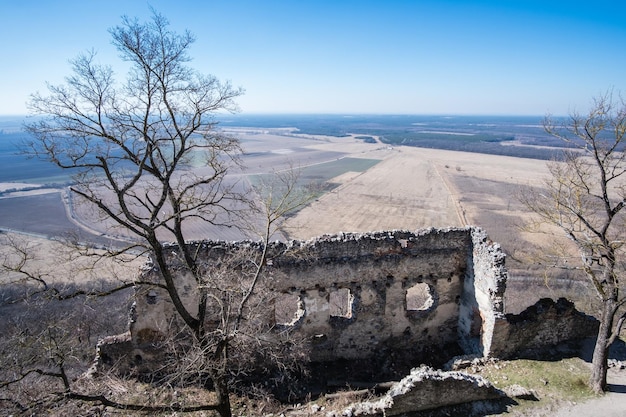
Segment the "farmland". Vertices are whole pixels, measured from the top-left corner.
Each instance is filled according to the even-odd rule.
[[[301,181],[323,184],[323,192],[311,204],[288,218],[282,230],[288,238],[307,239],[323,234],[380,230],[476,225],[485,229],[493,240],[500,243],[508,255],[507,264],[511,273],[510,288],[523,287],[529,278],[543,280],[545,269],[537,264],[534,252],[539,248],[546,236],[523,232],[520,228],[529,215],[514,196],[522,185],[540,185],[542,177],[547,173],[545,160],[483,153],[393,145],[381,142],[380,129],[373,129],[372,140],[362,140],[364,128],[358,128],[356,133],[343,133],[339,136],[316,134],[292,127],[251,127],[223,126],[224,132],[238,137],[242,143],[244,168],[233,170],[228,180],[243,186],[273,171],[294,168],[301,171]],[[80,204],[75,198],[63,204],[62,183],[57,183],[44,195],[40,189],[30,187],[28,175],[18,179],[25,184],[6,182],[3,189],[15,188],[0,195],[0,227],[55,237],[72,234],[83,240],[101,243],[104,235],[113,235],[122,238],[129,238],[102,218],[91,207]],[[213,239],[234,240],[246,237],[231,229],[205,225],[191,225],[188,239]],[[420,126],[423,131],[438,131],[431,136],[446,138],[456,131],[456,142],[473,134],[470,128],[460,128],[448,125]],[[517,148],[530,148],[535,145],[523,144],[527,133],[513,134],[515,143],[499,146],[514,154]],[[554,295],[554,288],[542,286],[533,295]],[[490,131],[479,135],[496,135],[494,127],[489,127]],[[202,167],[195,167],[195,172],[202,173]],[[515,309],[515,300],[511,300],[511,308]],[[535,126],[525,129],[538,130]]]

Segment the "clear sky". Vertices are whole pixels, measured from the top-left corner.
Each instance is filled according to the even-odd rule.
[[[92,48],[98,52],[99,60],[115,67],[119,61],[107,30],[121,22],[121,15],[149,19],[151,6],[167,17],[175,30],[189,29],[198,39],[191,49],[192,65],[201,72],[213,74],[247,90],[239,102],[243,113],[320,113],[544,115],[549,112],[557,115],[587,108],[592,98],[612,89],[626,93],[626,2],[621,0],[567,1],[494,0],[490,1],[413,0],[283,0],[149,0],[49,0],[1,0],[0,5],[0,114],[25,114],[29,93],[46,90],[46,82],[57,84],[71,71],[67,60]],[[125,75],[122,67],[118,79]]]

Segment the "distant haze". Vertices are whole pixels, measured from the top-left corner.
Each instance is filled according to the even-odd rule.
[[[225,129],[240,127],[282,129],[283,141],[265,143],[261,136],[257,141],[243,140],[244,151],[249,151],[249,156],[258,154],[255,147],[259,146],[262,151],[281,156],[283,160],[293,159],[292,153],[299,152],[297,136],[292,135],[287,128],[295,129],[292,133],[300,135],[321,135],[343,137],[348,135],[377,136],[383,144],[454,150],[529,158],[550,159],[556,151],[542,147],[560,147],[562,143],[544,132],[541,124],[542,118],[537,116],[447,116],[425,115],[342,115],[316,114],[294,115],[261,115],[240,114],[221,116],[219,127]],[[20,153],[20,146],[28,136],[22,129],[24,118],[15,116],[0,116],[0,182],[17,182],[47,184],[64,184],[71,180],[69,171],[65,171],[48,162],[30,158]]]
[[[290,2],[245,0],[237,1],[181,1],[153,0],[148,3],[170,20],[173,31],[188,29],[198,37],[191,50],[193,67],[247,89],[239,102],[244,113],[319,113],[521,115],[567,114],[571,109],[586,110],[591,98],[611,89],[626,90],[626,54],[621,53],[626,42],[626,2],[602,0],[582,5],[568,1],[474,2],[448,0],[404,1],[353,1],[307,0]],[[108,28],[120,24],[122,14],[144,20],[151,15],[147,2],[114,0],[105,3],[70,0],[38,2],[31,1],[3,2],[0,6],[0,51],[4,64],[0,70],[0,114],[25,114],[29,93],[46,90],[46,81],[58,85],[71,70],[67,60],[93,47],[102,63],[112,65],[121,81],[127,70],[110,43]]]

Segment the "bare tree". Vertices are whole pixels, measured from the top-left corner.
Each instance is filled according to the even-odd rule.
[[[123,265],[100,261],[94,270],[91,258],[80,258],[60,242],[46,242],[31,237],[2,233],[0,237],[0,295],[0,399],[1,407],[8,415],[13,413],[34,414],[43,413],[74,414],[79,412],[66,404],[74,381],[93,363],[93,348],[99,336],[118,333],[123,330],[132,289],[116,275],[123,272]]]
[[[187,66],[189,49],[194,40],[192,34],[171,32],[164,17],[154,12],[152,19],[145,24],[124,17],[122,25],[110,30],[114,45],[131,68],[125,83],[116,83],[111,68],[97,63],[95,53],[87,53],[72,61],[73,73],[62,86],[49,86],[49,95],[34,94],[29,104],[35,114],[42,116],[26,126],[33,139],[28,145],[29,152],[73,172],[75,183],[70,189],[78,200],[97,209],[102,219],[132,238],[132,245],[108,252],[115,256],[139,250],[148,252],[159,272],[159,282],[153,284],[166,291],[195,350],[203,359],[193,372],[210,375],[201,382],[216,391],[217,403],[204,409],[215,409],[223,416],[231,416],[229,394],[232,371],[241,358],[233,355],[240,340],[253,334],[252,324],[264,322],[253,318],[264,310],[254,307],[266,299],[260,290],[269,242],[283,216],[308,201],[308,194],[298,194],[294,177],[278,176],[283,185],[279,193],[262,193],[261,201],[242,183],[231,180],[227,173],[239,165],[240,147],[238,141],[216,130],[215,113],[237,111],[235,100],[243,91],[208,75],[201,75]],[[257,250],[249,253],[226,275],[224,269],[205,267],[186,238],[188,231],[199,223],[246,228],[253,224],[261,232]],[[199,294],[195,305],[186,305],[176,284],[180,273],[191,274]],[[67,388],[70,398],[126,408],[102,396],[85,396]],[[178,249],[177,271],[170,263],[164,241],[175,241]],[[245,220],[251,213],[261,214],[256,220]],[[266,334],[272,329],[265,328],[255,335]]]
[[[308,340],[292,336],[289,326],[282,326],[276,322],[274,309],[268,307],[278,302],[276,293],[271,289],[272,280],[277,279],[278,271],[266,272],[269,259],[286,249],[280,245],[275,249],[270,241],[278,232],[282,221],[286,216],[307,204],[315,195],[313,190],[299,183],[299,171],[291,168],[284,171],[272,173],[260,178],[250,193],[254,194],[252,211],[255,215],[240,219],[239,227],[257,235],[257,239],[245,245],[232,246],[212,258],[205,258],[197,262],[200,279],[197,290],[208,300],[203,307],[205,311],[205,323],[204,332],[200,338],[186,339],[176,328],[162,346],[171,362],[165,364],[168,383],[187,383],[195,381],[206,386],[208,376],[218,398],[218,411],[223,415],[230,412],[228,395],[231,387],[242,381],[250,382],[250,376],[266,373],[264,377],[277,380],[269,385],[289,387],[288,379],[305,371],[303,366],[308,357]],[[197,243],[186,244],[188,250],[203,257]],[[176,260],[170,264],[184,264],[184,258],[176,250]]]
[[[619,335],[625,318],[622,307],[626,301],[626,297],[621,293],[626,256],[624,245],[626,238],[625,217],[626,191],[626,152],[626,105],[622,100],[616,101],[610,92],[594,100],[593,105],[587,114],[572,113],[566,121],[560,121],[547,116],[543,125],[547,132],[567,142],[568,148],[563,154],[563,159],[548,164],[550,175],[543,188],[524,193],[522,198],[527,207],[534,212],[541,223],[556,226],[574,243],[580,256],[579,268],[593,286],[601,302],[600,327],[593,355],[590,385],[594,391],[600,392],[606,389],[608,349]]]

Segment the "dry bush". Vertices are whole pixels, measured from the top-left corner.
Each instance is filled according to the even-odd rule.
[[[5,303],[0,306],[0,394],[3,413],[32,413],[37,414],[58,408],[64,410],[61,414],[69,412],[63,394],[66,389],[65,382],[73,383],[89,368],[95,357],[95,345],[100,337],[121,332],[127,321],[126,314],[131,290],[106,298],[76,297],[64,300],[52,299],[41,295],[28,298],[15,303]],[[6,291],[22,294],[24,290],[13,288]]]

